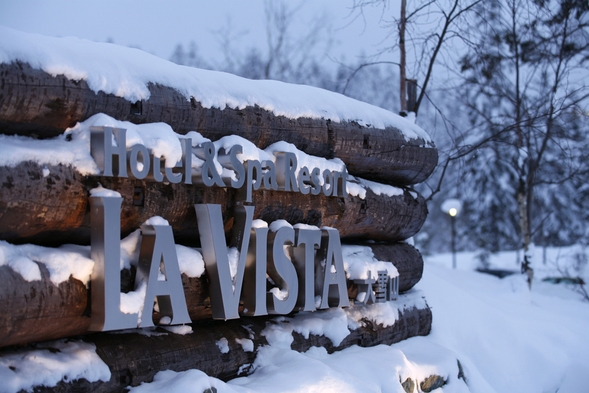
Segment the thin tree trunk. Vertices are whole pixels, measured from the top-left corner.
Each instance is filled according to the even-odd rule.
[[[522,110],[520,55],[520,39],[517,28],[518,17],[516,0],[512,0],[511,7],[512,36],[515,66],[515,114],[516,135],[517,139],[516,144],[516,166],[519,170],[519,186],[517,192],[517,200],[519,215],[519,223],[523,244],[523,260],[521,266],[522,273],[526,274],[529,288],[531,289],[533,274],[533,263],[529,252],[531,243],[530,217],[531,197],[532,199],[530,179],[532,179],[530,170],[533,163],[533,158],[529,156],[531,153],[529,136],[525,135],[522,126],[523,121]]]
[[[399,26],[399,34],[400,66],[400,112],[403,116],[407,114],[407,102],[406,67],[406,51],[405,44],[406,18],[406,0],[401,0],[401,12]]]

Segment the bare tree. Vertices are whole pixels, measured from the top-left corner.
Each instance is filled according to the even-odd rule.
[[[521,0],[502,0],[479,8],[480,16],[477,26],[480,34],[478,49],[462,59],[462,69],[466,76],[467,104],[471,109],[471,113],[479,133],[499,147],[501,152],[497,159],[503,161],[517,209],[519,232],[524,252],[522,270],[527,272],[531,283],[532,264],[530,250],[534,234],[549,216],[541,213],[542,198],[539,192],[543,185],[558,184],[563,189],[580,173],[581,164],[578,150],[585,135],[573,124],[586,122],[581,106],[589,96],[589,86],[585,83],[587,76],[586,67],[589,60],[589,41],[587,16],[589,7],[586,2],[567,0],[532,2]]]
[[[257,46],[245,50],[238,49],[239,38],[244,32],[236,34],[231,32],[230,25],[217,33],[225,58],[225,64],[221,68],[227,71],[252,78],[261,79],[273,79],[291,82],[305,83],[314,77],[317,70],[317,59],[329,50],[332,41],[330,24],[325,22],[328,18],[321,15],[313,17],[309,20],[305,20],[301,12],[304,2],[295,5],[284,0],[276,1],[265,0],[264,5],[264,13],[266,41]],[[296,24],[305,23],[305,33],[301,35],[296,33]],[[260,49],[265,44],[266,50]]]
[[[456,39],[462,40],[464,36],[461,30],[462,21],[482,0],[461,1],[457,0],[414,2],[413,7],[408,11],[407,0],[402,0],[398,17],[389,14],[390,5],[388,0],[354,0],[353,9],[355,17],[365,19],[365,10],[369,7],[381,7],[381,17],[379,22],[383,28],[389,30],[387,42],[366,64],[373,65],[392,62],[380,59],[398,51],[400,76],[400,111],[403,115],[408,111],[418,114],[421,104],[427,96],[428,87],[433,78],[436,65],[441,65],[440,58],[445,47]],[[415,100],[411,107],[407,106],[407,88],[408,74],[412,75],[411,81],[420,88]],[[351,72],[351,78],[355,75],[357,69],[366,65],[362,64]],[[411,61],[407,64],[408,48],[410,53]]]

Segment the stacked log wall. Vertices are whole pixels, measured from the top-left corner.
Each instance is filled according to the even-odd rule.
[[[85,81],[72,81],[63,76],[52,76],[23,63],[0,64],[0,134],[50,138],[98,113],[139,124],[165,122],[181,135],[193,130],[214,141],[226,135],[239,135],[263,149],[275,142],[287,141],[311,156],[342,159],[351,175],[402,188],[400,195],[378,195],[368,188],[365,198],[312,196],[278,191],[254,191],[252,204],[256,206],[255,217],[270,222],[283,218],[293,225],[299,223],[337,228],[344,243],[370,245],[377,260],[391,261],[400,273],[400,292],[408,291],[421,279],[424,260],[415,248],[403,242],[418,232],[427,216],[425,199],[410,188],[428,178],[437,163],[437,150],[424,139],[407,139],[398,128],[377,129],[354,122],[333,122],[329,119],[285,118],[258,107],[232,108],[206,108],[193,98],[188,99],[171,87],[149,84],[150,98],[134,103],[113,95],[91,91]],[[72,277],[56,286],[49,280],[49,273],[42,263],[38,263],[43,279],[29,282],[7,266],[0,266],[0,347],[79,335],[96,345],[98,354],[111,368],[113,376],[107,384],[95,384],[79,381],[74,384],[59,384],[62,391],[90,388],[97,391],[110,391],[147,381],[162,367],[179,371],[196,368],[223,379],[235,377],[241,365],[253,362],[256,353],[247,353],[231,344],[231,356],[219,355],[214,344],[220,334],[239,338],[245,322],[256,329],[255,348],[266,343],[259,333],[271,318],[220,322],[212,321],[206,274],[198,278],[182,277],[189,313],[195,333],[187,336],[170,335],[153,338],[139,335],[88,334],[91,288]],[[27,243],[56,246],[66,243],[90,244],[89,191],[99,184],[120,193],[123,198],[121,231],[124,237],[156,214],[169,221],[177,244],[200,246],[194,203],[214,203],[222,205],[225,230],[229,231],[233,224],[233,209],[236,205],[236,190],[80,175],[73,167],[24,162],[12,167],[0,167],[0,239],[16,244]],[[398,321],[390,327],[368,325],[351,332],[341,345],[335,347],[324,336],[311,336],[308,340],[294,333],[293,349],[303,351],[314,345],[326,347],[330,352],[356,344],[364,346],[393,343],[412,336],[428,334],[431,327],[431,311],[427,308],[402,309]],[[122,292],[131,291],[134,281],[134,271],[122,270]],[[348,296],[355,299],[357,288],[349,284]],[[131,368],[130,359],[138,360]]]

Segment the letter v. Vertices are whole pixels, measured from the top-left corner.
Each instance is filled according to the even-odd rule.
[[[230,270],[221,209],[219,204],[194,204],[202,248],[203,257],[210,285],[210,295],[213,318],[226,320],[240,318],[238,312],[250,235],[255,206],[235,206],[236,220],[235,226],[239,232],[240,252],[235,280],[232,279]],[[239,227],[239,222],[243,222],[243,228]]]

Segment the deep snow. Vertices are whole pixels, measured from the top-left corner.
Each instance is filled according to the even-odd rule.
[[[448,383],[434,392],[511,392],[528,393],[549,392],[570,393],[587,391],[586,376],[589,372],[589,302],[583,300],[573,289],[536,280],[530,292],[523,276],[519,274],[502,279],[467,269],[452,270],[450,254],[427,257],[424,277],[415,287],[424,293],[434,316],[432,331],[428,337],[415,337],[394,345],[369,348],[353,347],[328,356],[323,348],[314,348],[303,354],[286,349],[264,348],[258,353],[257,368],[252,375],[224,383],[195,370],[183,373],[161,372],[153,383],[134,388],[131,392],[153,392],[164,386],[172,391],[199,392],[213,385],[221,392],[403,392],[400,382],[409,377],[420,382],[432,374],[440,374]],[[575,251],[568,249],[549,249],[550,256],[560,254],[558,264],[570,266],[576,265]],[[515,266],[515,253],[502,253],[496,268],[503,268],[503,263]],[[473,266],[472,253],[458,254],[458,266]],[[554,267],[555,259],[549,259],[543,270],[558,274]],[[461,365],[466,381],[459,377],[458,360]],[[571,256],[567,261],[564,254]]]
[[[522,275],[518,274],[502,279],[473,271],[476,261],[471,253],[459,253],[457,270],[451,270],[451,256],[446,254],[427,257],[423,278],[412,291],[415,300],[425,296],[434,316],[431,335],[424,337],[415,337],[394,345],[369,348],[354,347],[329,355],[321,348],[314,348],[305,353],[298,353],[288,348],[290,330],[267,332],[272,344],[259,350],[254,373],[225,383],[196,370],[177,373],[172,371],[161,371],[152,383],[133,388],[132,392],[187,392],[201,393],[212,385],[221,392],[403,392],[400,382],[410,378],[419,382],[432,374],[439,374],[447,380],[447,384],[434,392],[508,392],[531,393],[545,392],[574,393],[587,391],[586,376],[589,372],[589,303],[570,287],[535,280],[530,292]],[[36,381],[59,381],[67,370],[56,355],[45,350],[34,353],[22,353],[16,357],[0,356],[0,375],[6,383],[0,384],[0,392],[16,391],[12,376],[9,365],[22,369],[44,367]],[[354,321],[352,313],[334,309],[329,311],[324,325],[320,313],[301,314],[296,323],[284,324],[304,333],[310,327],[337,340],[342,337],[341,327]],[[574,268],[585,251],[582,247],[547,250],[546,277],[559,274],[554,263]],[[104,368],[89,352],[85,359],[77,359],[77,377],[109,378]],[[494,268],[515,267],[515,253],[506,252],[496,256]],[[588,276],[582,263],[579,272],[582,277]],[[465,378],[459,378],[458,360]],[[228,348],[220,341],[220,353]]]

